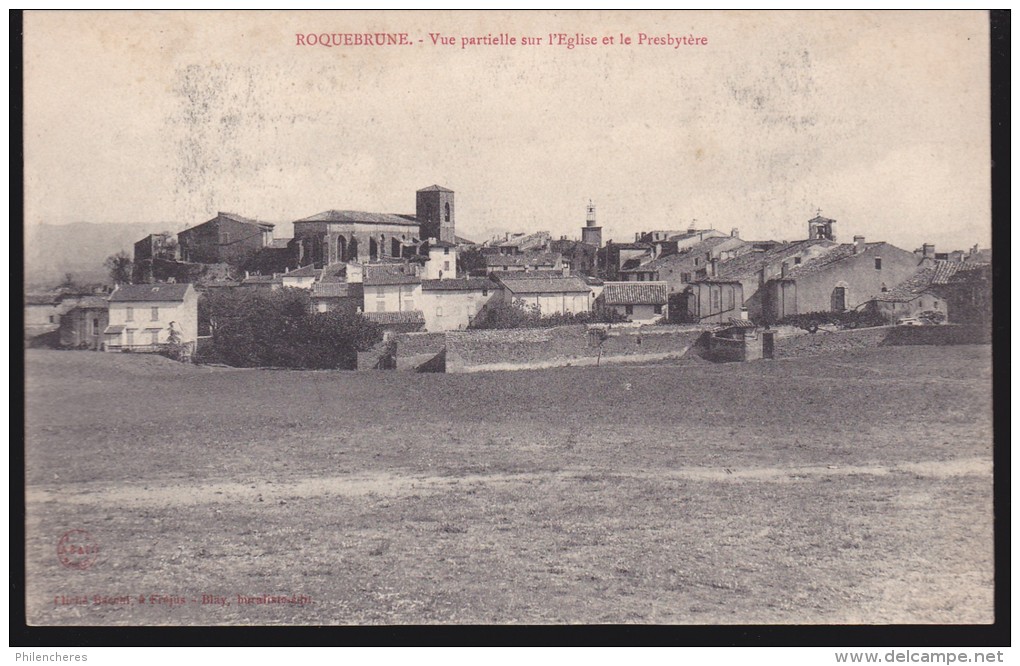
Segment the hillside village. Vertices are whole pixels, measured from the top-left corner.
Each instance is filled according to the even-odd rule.
[[[837,241],[837,221],[818,214],[804,224],[805,237],[799,240],[743,239],[738,229],[660,229],[637,233],[625,242],[604,241],[594,203],[589,203],[579,239],[553,238],[545,231],[512,233],[477,243],[456,234],[455,192],[435,184],[416,192],[413,215],[331,209],[295,220],[293,238],[275,238],[273,224],[225,212],[177,234],[153,233],[135,243],[128,281],[102,291],[63,289],[26,295],[26,337],[30,343],[102,351],[159,352],[173,341],[194,349],[210,332],[201,329],[197,304],[206,294],[305,290],[311,312],[359,313],[379,326],[386,336],[415,333],[438,334],[475,329],[483,312],[500,304],[523,308],[543,318],[589,316],[589,327],[602,320],[618,330],[672,324],[722,331],[723,339],[758,339],[757,331],[785,322],[806,322],[812,331],[827,321],[858,322],[851,315],[864,315],[872,323],[919,325],[947,323],[990,324],[991,251],[977,248],[940,252],[927,242],[913,252],[855,234],[851,243]]]

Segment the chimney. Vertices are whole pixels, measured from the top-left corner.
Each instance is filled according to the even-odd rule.
[[[709,266],[710,266],[709,273],[712,277],[716,277],[718,274],[718,266],[719,258],[711,258]]]
[[[865,242],[865,237],[861,235],[854,235],[854,254],[858,254],[864,250]]]
[[[730,234],[732,238],[739,238],[739,229],[735,227],[731,229],[731,234]]]
[[[635,243],[640,242],[641,237],[641,233],[639,232],[635,232]]]
[[[786,278],[788,273],[789,266],[787,261],[783,261],[781,264],[781,278]]]
[[[930,243],[924,243],[923,246],[923,251],[922,256],[925,258],[934,258],[935,250],[935,245]]]

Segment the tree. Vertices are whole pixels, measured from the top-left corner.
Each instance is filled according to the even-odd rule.
[[[115,284],[119,283],[130,284],[132,280],[132,258],[123,250],[108,257],[104,263],[104,266],[107,270],[111,279]]]
[[[458,269],[465,275],[470,275],[477,271],[484,273],[486,268],[485,258],[479,249],[473,248],[468,248],[459,252],[457,259]]]
[[[283,289],[268,293],[248,292],[205,294],[199,304],[200,322],[209,325],[213,337],[211,354],[215,360],[238,367],[255,367],[264,366],[321,369],[352,369],[356,367],[357,352],[366,350],[381,340],[381,333],[377,325],[358,314],[341,311],[314,313],[310,311],[308,291],[300,289]]]

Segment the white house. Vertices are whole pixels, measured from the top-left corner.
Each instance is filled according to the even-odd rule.
[[[656,282],[605,282],[599,299],[606,306],[627,317],[630,322],[652,323],[661,319],[668,317],[668,306],[669,286],[667,282],[658,281]]]
[[[519,302],[527,306],[537,306],[542,316],[546,315],[587,312],[592,309],[592,290],[583,279],[577,276],[550,274],[534,276],[530,273],[494,274],[504,291],[503,297],[506,302],[513,303]]]
[[[294,288],[311,289],[313,284],[319,279],[324,269],[316,269],[313,264],[278,275],[283,287],[288,288]]]
[[[177,331],[183,343],[193,343],[197,340],[198,318],[198,296],[193,286],[189,284],[158,283],[118,286],[109,297],[109,323],[103,334],[103,342],[107,351],[120,351],[128,348],[137,351],[156,351],[169,340],[171,326]]]
[[[449,279],[423,280],[421,284],[420,301],[425,321],[425,327],[428,332],[466,329],[485,304],[501,295],[502,291],[499,285],[486,278],[453,278]]]

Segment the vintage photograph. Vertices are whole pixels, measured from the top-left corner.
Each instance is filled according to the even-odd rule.
[[[26,11],[23,15],[25,492],[25,614],[31,626],[720,625],[981,625],[994,623],[991,140],[988,12],[950,11]]]

